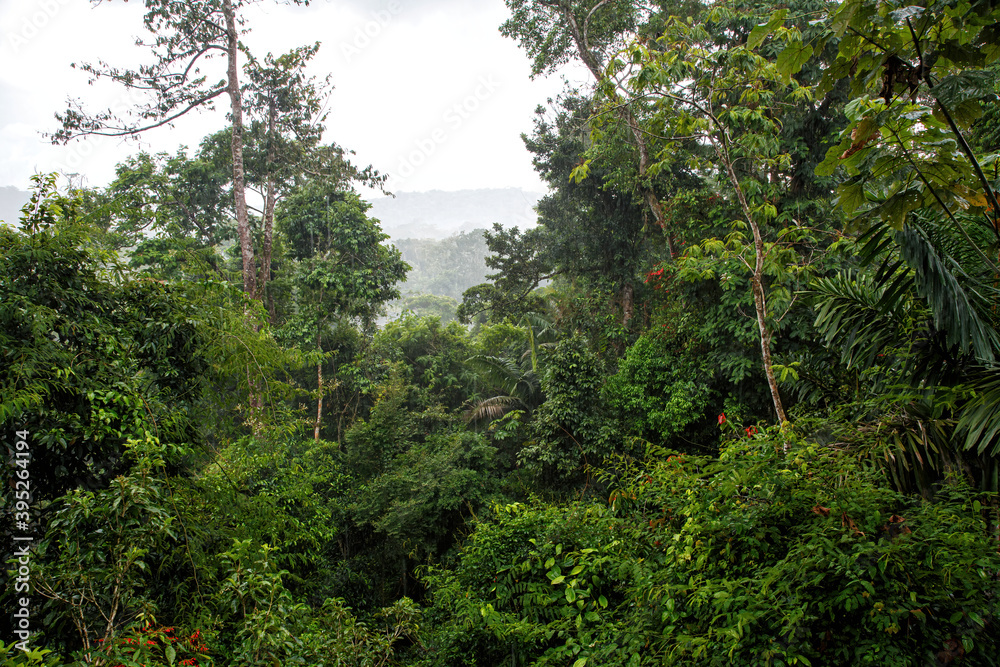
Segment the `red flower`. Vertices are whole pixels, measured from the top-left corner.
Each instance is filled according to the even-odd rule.
[[[726,423],[726,417],[724,413],[723,413],[718,416],[718,424],[721,425]]]
[[[755,426],[750,426],[745,429],[748,438],[751,437],[757,433],[757,430]]]

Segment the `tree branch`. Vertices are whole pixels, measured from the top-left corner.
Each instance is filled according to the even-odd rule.
[[[220,88],[193,101],[184,109],[172,115],[157,122],[143,127],[119,128],[109,131],[103,131],[96,129],[74,132],[57,133],[53,134],[44,133],[43,136],[51,139],[53,144],[65,144],[73,139],[86,136],[97,136],[116,137],[131,136],[166,125],[212,99],[227,92],[227,88]]]
[[[584,21],[582,37],[583,35],[583,44],[588,50],[590,49],[589,40],[589,24],[592,17],[595,12],[604,5],[613,0],[600,0],[589,12]]]

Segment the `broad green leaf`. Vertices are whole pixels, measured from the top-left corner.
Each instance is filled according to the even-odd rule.
[[[813,54],[813,49],[812,45],[799,41],[792,42],[779,53],[776,64],[777,70],[787,81],[793,74],[797,73]]]
[[[978,101],[994,94],[996,77],[993,73],[981,70],[966,70],[943,77],[930,91],[938,101],[949,109],[953,109],[970,100]]]
[[[776,28],[782,24],[788,12],[787,8],[783,8],[773,13],[768,22],[755,26],[752,30],[747,40],[747,48],[753,50],[759,47],[767,36],[773,32]]]

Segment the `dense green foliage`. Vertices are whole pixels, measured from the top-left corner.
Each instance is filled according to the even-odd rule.
[[[561,505],[501,504],[480,522],[451,567],[429,569],[426,576],[433,586],[437,626],[431,636],[429,664],[499,664],[507,653],[522,664],[654,665],[659,664],[924,664],[946,646],[965,654],[972,664],[996,664],[995,597],[982,584],[994,576],[998,557],[976,501],[959,479],[947,483],[935,503],[907,498],[878,484],[878,475],[857,467],[850,457],[818,446],[794,443],[782,454],[783,435],[732,436],[717,458],[682,456],[652,448],[648,458],[623,465],[609,480],[610,497]]]
[[[551,192],[538,204],[539,227],[391,246],[351,183],[378,181],[313,132],[318,89],[302,72],[316,46],[248,63],[247,178],[268,209],[245,229],[261,249],[249,274],[234,234],[226,191],[234,187],[226,131],[208,137],[196,154],[129,157],[106,189],[59,193],[54,178],[40,177],[19,226],[0,227],[0,437],[9,459],[0,524],[11,582],[22,564],[15,537],[32,536],[30,598],[8,584],[3,603],[31,614],[30,652],[0,641],[2,665],[208,666],[323,665],[919,665],[1000,663],[1000,230],[995,147],[1000,11],[988,3],[945,0],[906,6],[889,0],[685,3],[507,0],[512,17],[501,28],[531,56],[536,76],[575,59],[594,76],[593,88],[569,91],[539,111],[526,145]],[[401,316],[383,320],[410,267],[420,270],[412,286],[441,296],[410,294]],[[470,255],[492,253],[458,304]]]

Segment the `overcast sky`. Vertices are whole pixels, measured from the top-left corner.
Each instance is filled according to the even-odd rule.
[[[544,192],[518,135],[531,130],[534,107],[564,88],[560,78],[530,81],[528,59],[513,41],[502,37],[497,30],[508,14],[503,0],[314,0],[309,7],[284,6],[270,0],[262,0],[244,11],[250,33],[245,40],[258,57],[318,41],[323,43],[310,71],[319,77],[331,74],[335,89],[330,100],[326,139],[355,151],[359,166],[370,164],[390,176],[389,190],[413,191],[514,187]],[[122,89],[112,85],[88,86],[86,74],[71,68],[71,63],[104,60],[113,65],[134,67],[140,60],[149,62],[148,52],[134,45],[135,37],[144,36],[142,1],[107,0],[96,5],[88,0],[0,0],[0,25],[4,31],[0,48],[0,184],[27,189],[31,173],[55,171],[84,174],[87,185],[102,186],[112,178],[115,164],[140,149],[173,152],[181,145],[196,147],[202,137],[225,126],[223,113],[190,115],[171,128],[148,132],[141,146],[116,139],[92,139],[62,147],[50,146],[39,134],[58,128],[53,113],[66,109],[66,96],[83,97],[91,110],[129,102]],[[578,85],[586,80],[578,70],[563,73]]]

